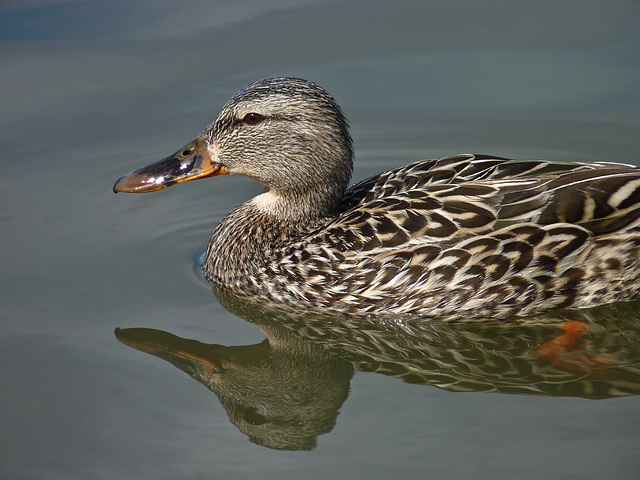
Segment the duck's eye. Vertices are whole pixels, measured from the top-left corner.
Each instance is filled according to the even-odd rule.
[[[183,157],[187,157],[193,153],[193,149],[189,148],[187,148],[180,152],[180,155]]]
[[[257,113],[247,113],[243,118],[243,120],[246,124],[250,125],[254,125],[260,122],[263,118],[263,116]]]

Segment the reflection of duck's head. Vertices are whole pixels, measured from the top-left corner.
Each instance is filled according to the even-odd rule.
[[[217,119],[197,138],[166,159],[143,168],[119,180],[114,187],[114,191],[135,192],[155,191],[184,181],[222,174],[243,175],[256,180],[267,187],[267,192],[260,197],[260,201],[280,211],[285,217],[296,217],[302,213],[320,217],[337,212],[350,178],[352,166],[352,148],[346,120],[335,100],[324,90],[310,81],[291,78],[276,78],[255,82],[238,93],[224,106]]]
[[[353,368],[350,363],[327,354],[313,344],[287,341],[279,344],[287,348],[273,348],[267,340],[259,344],[233,347],[211,344],[181,338],[159,330],[133,328],[116,330],[117,339],[129,346],[164,359],[185,372],[215,393],[228,414],[230,421],[254,443],[274,449],[307,450],[315,446],[317,436],[328,432],[333,428],[340,407],[347,397]]]
[[[229,347],[230,352],[228,367],[208,387],[217,394],[231,421],[253,442],[270,448],[293,450],[307,450],[315,447],[317,436],[329,432],[335,425],[339,409],[348,396],[349,384],[353,371],[350,363],[325,354],[278,351],[271,349],[266,341],[260,346],[270,353],[257,361],[253,356],[236,355],[239,347]]]

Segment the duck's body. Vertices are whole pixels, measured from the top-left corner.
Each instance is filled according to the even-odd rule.
[[[481,156],[459,155],[437,160],[423,161],[381,174],[347,190],[339,213],[333,218],[294,227],[259,209],[260,200],[245,203],[229,214],[215,230],[205,258],[204,271],[208,281],[241,295],[304,307],[329,308],[354,312],[386,312],[418,314],[441,317],[473,317],[526,315],[556,308],[584,307],[637,298],[640,272],[640,232],[637,228],[639,208],[617,210],[608,205],[615,192],[623,196],[633,182],[640,183],[640,171],[634,167],[612,164],[550,164],[546,162],[519,162]],[[621,205],[626,198],[617,198]]]
[[[304,308],[327,308],[349,312],[407,313],[446,318],[497,317],[520,316],[560,308],[580,308],[639,298],[640,284],[640,168],[612,163],[585,164],[511,160],[484,156],[461,155],[419,162],[372,177],[347,190],[352,164],[351,141],[343,114],[333,99],[317,85],[300,79],[279,78],[256,82],[232,98],[206,133],[169,158],[117,181],[115,191],[151,191],[186,180],[223,173],[248,175],[267,186],[264,193],[234,209],[215,229],[204,262],[204,275],[215,286],[254,301],[288,304]]]

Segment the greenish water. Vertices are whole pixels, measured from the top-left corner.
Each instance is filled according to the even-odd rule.
[[[329,321],[328,337],[312,321],[286,317],[249,322],[225,309],[200,277],[193,260],[205,247],[215,223],[234,206],[261,191],[259,186],[244,178],[215,178],[141,196],[112,195],[113,180],[130,170],[171,153],[203,129],[232,94],[256,78],[278,75],[302,76],[320,83],[336,97],[351,121],[357,153],[354,180],[415,160],[468,152],[523,158],[640,163],[640,30],[640,6],[631,1],[555,2],[310,2],[129,2],[33,0],[0,4],[2,87],[1,132],[3,180],[0,190],[1,264],[0,477],[14,479],[101,478],[328,478],[637,478],[640,471],[640,396],[632,395],[596,400],[583,398],[585,389],[599,392],[612,376],[586,378],[561,372],[550,395],[523,394],[526,386],[538,385],[534,368],[549,368],[534,355],[538,344],[554,337],[554,327],[426,327],[403,336],[389,326],[401,348],[387,348],[389,334]],[[600,316],[585,346],[594,355],[617,360],[623,367],[624,393],[636,393],[638,306],[624,306]],[[277,381],[289,375],[316,387],[303,402],[305,435],[272,431],[239,386],[273,401],[286,396]],[[234,380],[212,388],[217,362],[238,366]],[[465,345],[462,357],[479,365],[470,371],[450,357]],[[466,390],[482,390],[458,394],[449,386],[454,372]],[[308,451],[276,451],[268,446],[299,445]],[[274,408],[294,412],[293,406],[275,401]]]

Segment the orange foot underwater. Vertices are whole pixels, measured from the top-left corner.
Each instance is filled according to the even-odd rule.
[[[585,354],[572,347],[578,340],[586,335],[589,331],[588,325],[583,322],[572,320],[558,327],[566,332],[553,340],[544,344],[537,349],[538,352],[552,363],[569,371],[591,374],[612,374],[616,371],[611,367],[615,365],[613,361],[608,359],[597,357],[593,357]]]

